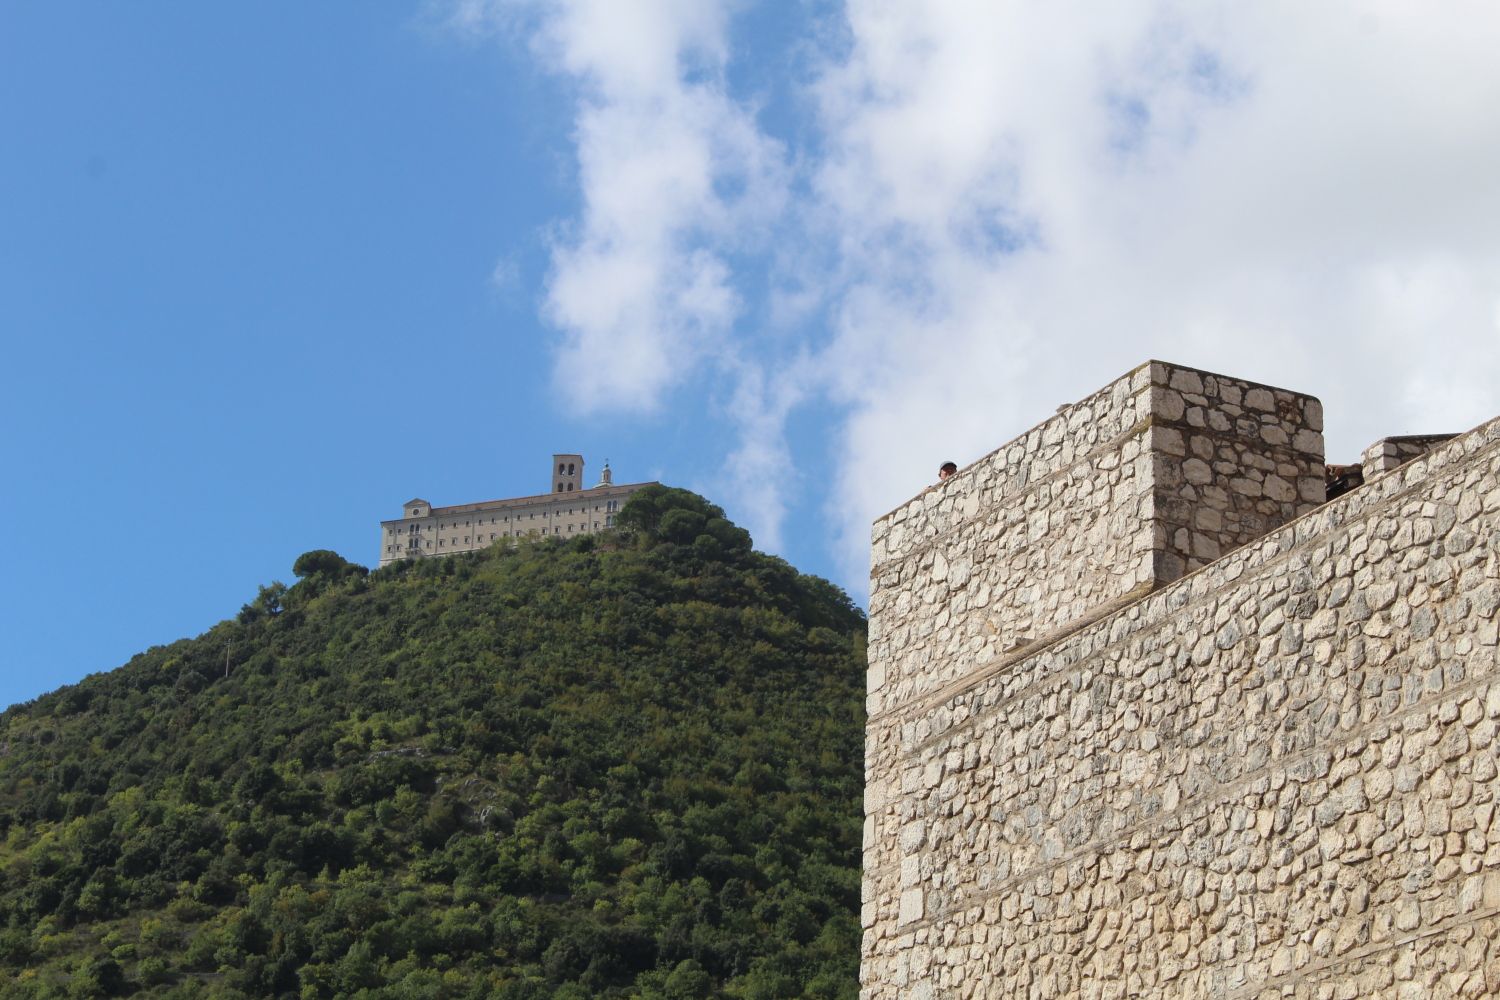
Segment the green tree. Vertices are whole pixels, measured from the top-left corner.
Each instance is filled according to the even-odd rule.
[[[152,648],[120,667],[0,715],[0,984],[28,976],[25,996],[94,995],[140,988],[162,996],[400,996],[483,997],[856,996],[865,619],[840,590],[759,552],[718,507],[690,492],[653,487],[626,504],[623,536],[544,541],[438,560],[398,563],[369,574],[325,549],[298,557],[296,587],[266,584],[240,615],[194,638]]]

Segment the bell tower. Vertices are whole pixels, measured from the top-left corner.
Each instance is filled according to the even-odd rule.
[[[583,480],[584,468],[584,460],[580,454],[553,454],[548,493],[560,493],[576,491]]]

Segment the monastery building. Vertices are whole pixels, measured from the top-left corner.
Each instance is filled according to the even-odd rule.
[[[553,454],[549,474],[549,493],[436,508],[421,497],[407,501],[401,518],[380,522],[380,567],[404,558],[446,555],[478,550],[504,540],[549,535],[567,537],[610,529],[623,502],[637,490],[655,483],[614,484],[607,462],[597,486],[579,489],[584,480],[584,458],[577,454]]]

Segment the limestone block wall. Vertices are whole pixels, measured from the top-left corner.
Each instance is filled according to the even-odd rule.
[[[1155,582],[1168,583],[1324,502],[1325,486],[1322,406],[1311,396],[1153,361],[1152,422],[1146,445],[1153,455]]]
[[[1312,397],[1153,360],[1071,406],[874,523],[872,538],[870,713],[932,691],[1177,578],[1323,502],[1322,406]]]
[[[943,685],[905,685],[899,698],[877,699],[867,727],[863,998],[1058,997],[1432,997],[1500,995],[1500,834],[1496,733],[1500,723],[1500,423],[1497,419],[1375,479],[1168,586],[1013,658],[966,664],[962,676]],[[962,629],[975,612],[956,610],[956,595],[938,616],[907,586],[872,602],[872,635]]]
[[[1389,437],[1376,442],[1364,451],[1361,462],[1364,477],[1368,479],[1397,467],[1425,454],[1434,448],[1452,439],[1456,435],[1450,434]]]

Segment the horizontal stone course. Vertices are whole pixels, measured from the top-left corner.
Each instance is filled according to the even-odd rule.
[[[1496,732],[1500,725],[1500,667],[1496,631],[1500,595],[1500,420],[1464,435],[1143,598],[1016,655],[939,671],[945,681],[882,703],[867,732],[863,996],[1473,996],[1500,992],[1500,960],[1491,944],[1500,907],[1500,820],[1497,816]]]

